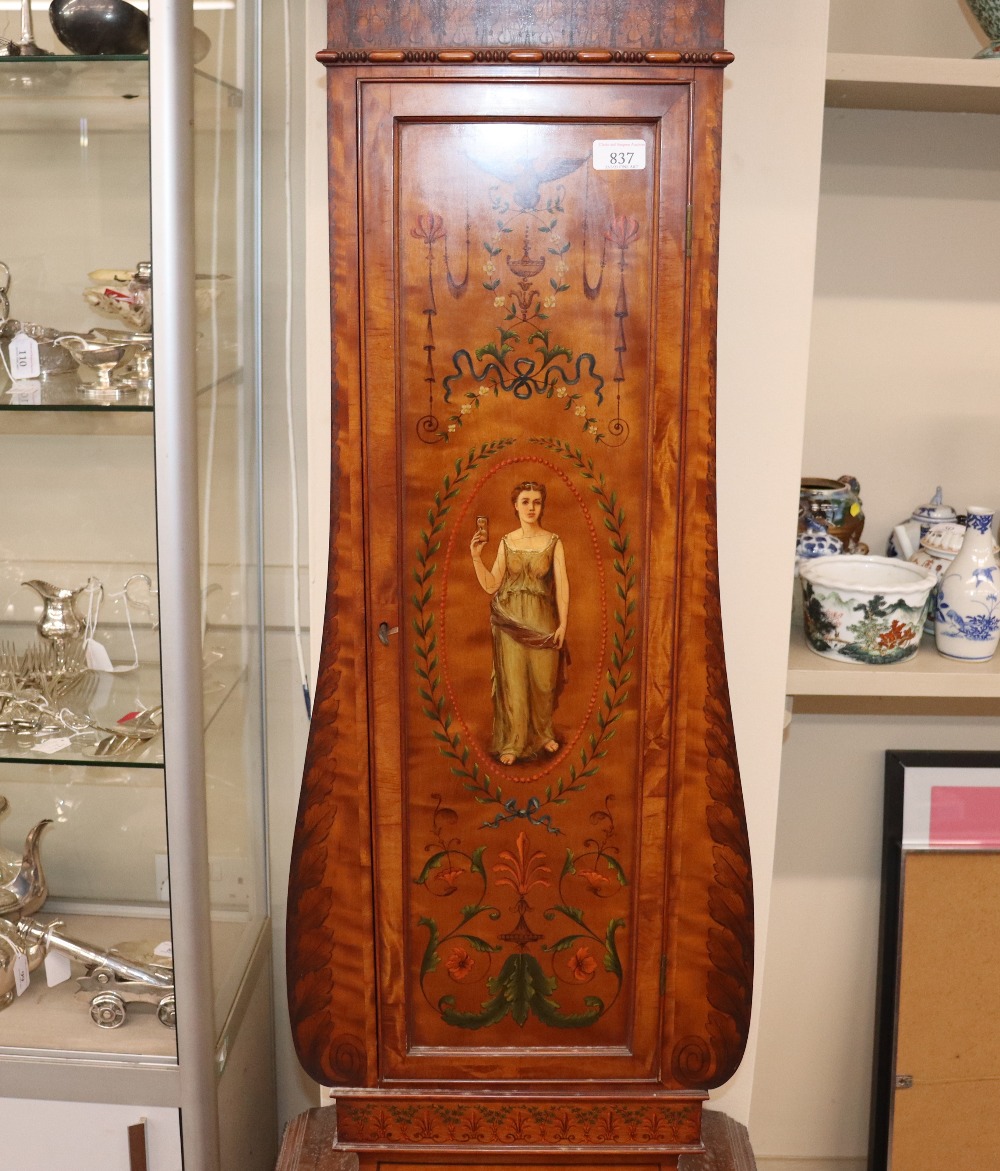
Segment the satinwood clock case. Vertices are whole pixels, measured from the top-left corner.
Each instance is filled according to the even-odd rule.
[[[416,5],[331,4],[328,74],[334,373],[330,569],[320,669],[291,868],[288,926],[289,1001],[295,1044],[306,1071],[336,1091],[336,1152],[357,1152],[362,1168],[636,1166],[663,1171],[700,1146],[701,1102],[738,1067],[748,1028],[752,955],[752,880],[726,682],[718,592],[714,487],[714,352],[722,67],[722,4],[472,4],[439,1]]]

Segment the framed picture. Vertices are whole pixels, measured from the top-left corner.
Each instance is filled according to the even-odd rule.
[[[996,1087],[1000,1074],[1000,1015],[996,1010],[997,973],[1000,969],[1000,751],[913,751],[886,753],[881,913],[869,1168],[873,1171],[913,1171],[946,1166],[952,1171],[978,1171],[993,1164],[1000,1145],[1000,1114],[996,1109]]]

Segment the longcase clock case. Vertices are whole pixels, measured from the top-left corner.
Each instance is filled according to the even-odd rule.
[[[714,493],[714,345],[719,127],[722,74],[721,12],[633,11],[627,30],[596,9],[575,24],[514,22],[515,50],[480,12],[389,13],[362,5],[330,14],[330,187],[335,378],[330,573],[320,675],[293,857],[289,905],[289,986],[293,1033],[305,1069],[336,1090],[336,1150],[359,1152],[362,1167],[632,1165],[667,1169],[700,1144],[701,1101],[739,1065],[748,1025],[753,933],[749,860],[728,701],[718,596]]]

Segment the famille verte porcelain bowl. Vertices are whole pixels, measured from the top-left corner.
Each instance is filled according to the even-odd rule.
[[[930,597],[937,580],[934,571],[914,563],[878,556],[838,555],[815,558],[801,564],[799,573],[803,594],[803,614],[807,644],[815,653],[843,662],[881,665],[904,661],[917,654]]]

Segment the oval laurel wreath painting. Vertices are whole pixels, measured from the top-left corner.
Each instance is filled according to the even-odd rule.
[[[484,767],[515,784],[536,782],[565,764],[585,730],[596,703],[605,653],[607,624],[591,617],[606,610],[604,558],[593,521],[578,487],[550,461],[522,457],[492,468],[472,491],[449,537],[444,568],[446,586],[442,608],[442,657],[449,696],[468,743]],[[472,550],[479,531],[487,535],[481,549]],[[563,637],[556,635],[562,619]]]

